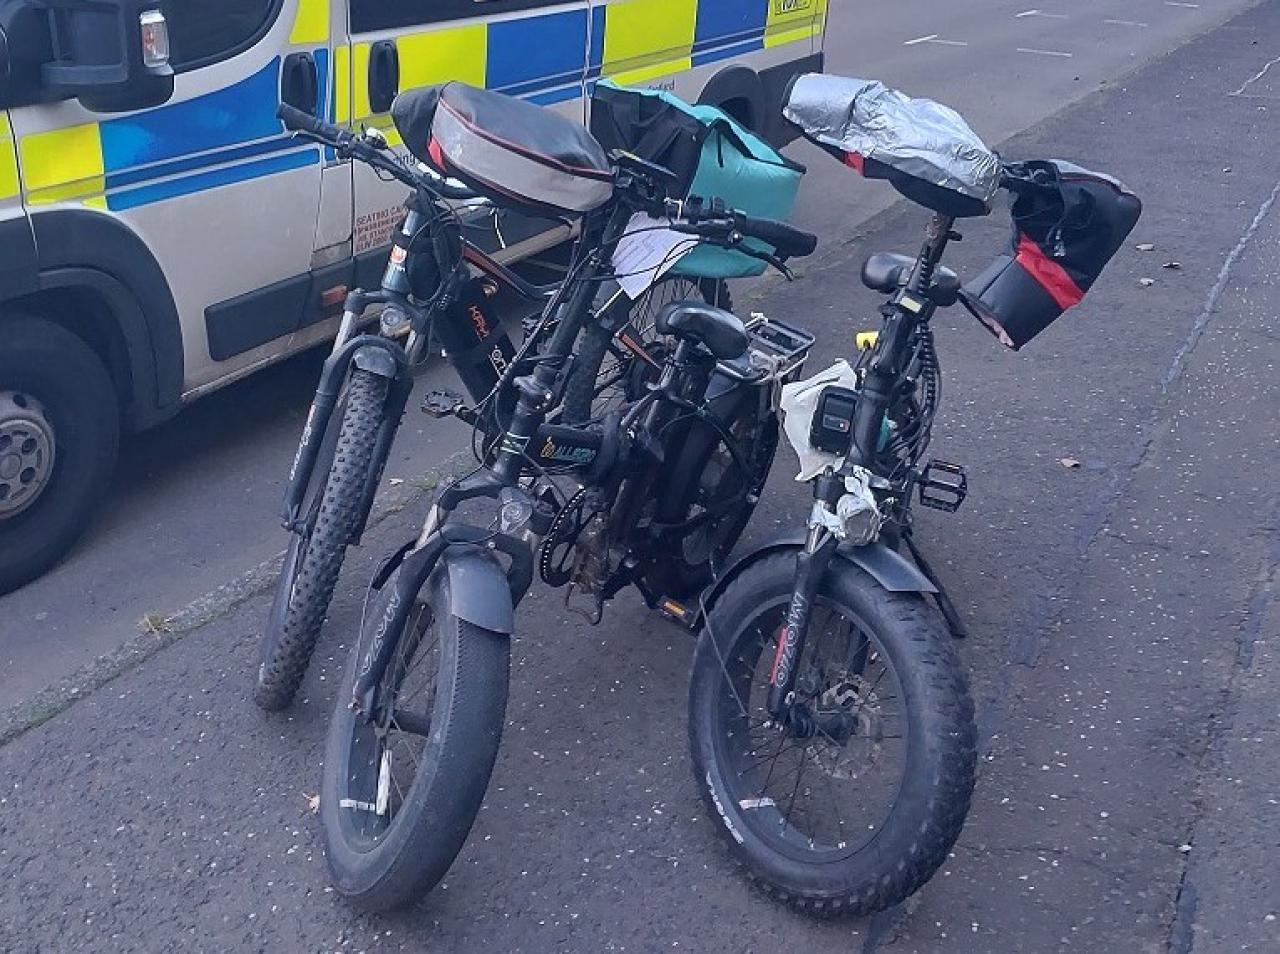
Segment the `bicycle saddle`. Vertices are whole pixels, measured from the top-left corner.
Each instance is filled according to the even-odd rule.
[[[656,317],[655,326],[659,334],[670,335],[704,345],[718,360],[729,360],[740,357],[747,351],[749,338],[741,320],[730,312],[697,301],[675,301],[663,306]]]
[[[908,281],[915,259],[909,256],[895,253],[874,253],[865,260],[862,267],[861,278],[865,286],[874,291],[892,293]],[[928,297],[938,305],[944,307],[954,304],[958,300],[961,284],[959,276],[953,270],[939,265],[935,270],[932,284]]]

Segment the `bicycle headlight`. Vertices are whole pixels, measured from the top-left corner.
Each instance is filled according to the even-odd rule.
[[[391,303],[382,310],[380,317],[380,328],[382,336],[394,338],[407,333],[410,328],[410,317],[403,309]]]
[[[839,498],[836,508],[836,516],[841,529],[840,534],[845,541],[856,546],[867,544],[877,539],[883,520],[871,487],[872,475],[864,467],[853,467],[845,477],[845,487],[848,492]]]
[[[881,517],[873,500],[868,500],[857,494],[845,494],[838,501],[836,511],[843,533],[843,539],[856,546],[872,542],[878,535],[881,523]]]

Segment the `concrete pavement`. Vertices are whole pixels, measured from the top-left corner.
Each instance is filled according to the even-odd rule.
[[[787,913],[745,886],[718,841],[689,777],[683,709],[689,638],[624,597],[596,630],[563,613],[559,593],[537,589],[521,609],[506,739],[478,825],[445,884],[415,909],[388,919],[356,916],[327,890],[316,820],[309,812],[333,684],[373,563],[403,536],[408,519],[385,520],[351,559],[302,702],[285,717],[264,718],[247,698],[265,596],[259,594],[0,750],[0,947],[24,950],[366,950],[1047,951],[1265,951],[1280,948],[1274,856],[1278,760],[1274,745],[1280,498],[1269,475],[1280,450],[1280,345],[1274,300],[1280,238],[1280,157],[1274,152],[1276,95],[1263,68],[1280,54],[1280,4],[1266,3],[1007,143],[1007,156],[1066,155],[1124,178],[1147,203],[1139,229],[1083,305],[1017,356],[1003,351],[961,311],[940,316],[936,325],[946,388],[933,452],[969,468],[971,498],[957,515],[922,513],[920,536],[973,629],[961,650],[979,707],[983,760],[973,811],[952,859],[929,885],[899,908],[865,921],[817,923]],[[925,215],[901,206],[875,219],[794,285],[762,287],[760,308],[814,329],[821,357],[845,352],[877,302],[856,284],[856,264],[868,251],[915,248]],[[757,538],[800,519],[806,502],[783,455],[751,532]],[[971,223],[948,263],[970,275],[1007,239],[1004,218]],[[848,180],[859,193],[888,187]]]
[[[162,428],[137,437],[127,447],[104,514],[67,560],[47,577],[0,601],[0,709],[44,710],[45,701],[94,683],[149,643],[139,637],[139,620],[199,617],[262,584],[267,575],[254,569],[279,554],[285,542],[276,518],[284,478],[316,379],[321,355],[302,356],[201,401]],[[988,141],[996,144],[1246,6],[1249,0],[1208,0],[1178,4],[1155,0],[1088,0],[1032,10],[1024,0],[972,0],[960,5],[917,0],[888,4],[833,0],[826,59],[831,70],[877,77],[917,95],[933,96],[959,109]],[[796,221],[822,237],[819,257],[841,255],[867,219],[897,199],[891,189],[858,183],[818,151],[798,142],[791,151],[811,168],[801,195]],[[398,498],[463,443],[458,430],[438,427],[414,414],[402,430],[386,473],[407,483],[388,492]],[[442,369],[425,375],[419,389],[440,387]],[[53,684],[53,692],[37,698],[38,691]]]

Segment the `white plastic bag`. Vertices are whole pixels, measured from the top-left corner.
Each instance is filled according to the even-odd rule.
[[[835,467],[842,458],[834,454],[813,448],[809,442],[809,434],[819,398],[824,388],[833,385],[856,390],[858,384],[855,372],[846,360],[840,359],[827,369],[807,379],[786,384],[781,391],[780,405],[784,415],[784,431],[800,461],[800,470],[795,479],[799,481],[807,481],[820,474],[828,466]]]

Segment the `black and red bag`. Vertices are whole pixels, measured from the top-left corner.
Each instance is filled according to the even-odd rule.
[[[573,215],[590,211],[606,203],[613,194],[614,170],[604,150],[583,125],[525,100],[451,81],[443,85],[415,88],[397,96],[391,107],[392,119],[412,156],[443,175],[455,178],[500,206],[543,215]]]
[[[1059,160],[1034,160],[1007,165],[1005,185],[1012,191],[1013,240],[1010,253],[1001,256],[964,288],[961,299],[973,314],[1007,346],[1017,351],[1070,308],[1078,304],[1122,245],[1140,217],[1142,206],[1137,196],[1115,178]]]

